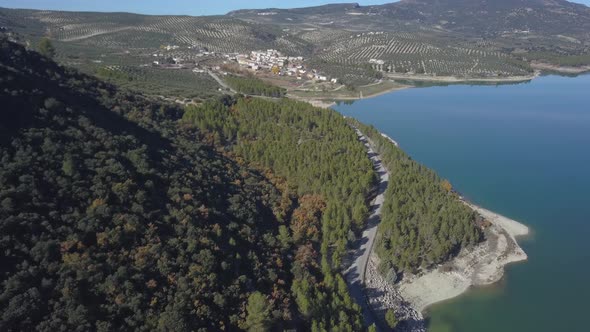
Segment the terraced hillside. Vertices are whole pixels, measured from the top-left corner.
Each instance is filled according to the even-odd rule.
[[[253,10],[243,10],[231,12],[229,16],[245,20],[290,27],[296,26],[309,28],[328,27],[335,29],[345,29],[357,32],[380,31],[418,31],[430,34],[451,44],[471,47],[484,44],[490,49],[526,59],[538,59],[547,61],[558,62],[556,57],[586,56],[586,62],[590,62],[590,8],[584,5],[572,3],[564,0],[404,0],[390,4],[369,6],[361,6],[357,4],[347,4],[283,10],[277,9]]]
[[[388,30],[393,24],[421,26],[425,30],[429,29],[459,33],[472,36],[491,38],[506,36],[527,31],[532,34],[548,37],[560,35],[568,35],[586,40],[590,37],[590,8],[584,5],[569,2],[565,0],[404,0],[383,5],[361,6],[357,4],[345,4],[293,9],[241,10],[230,12],[228,16],[246,20],[278,25],[331,25],[335,27],[364,30],[378,26]]]
[[[486,77],[497,76],[526,75],[531,71],[526,63],[515,61],[505,54],[497,51],[456,46],[448,46],[441,43],[424,42],[420,35],[408,33],[373,32],[355,34],[338,39],[329,46],[321,50],[317,56],[329,63],[336,63],[344,66],[370,64],[376,71],[387,72],[406,73],[410,72],[423,74],[465,77]]]
[[[45,35],[62,42],[75,42],[80,44],[111,49],[132,49],[137,50],[158,48],[162,45],[170,45],[191,46],[215,52],[245,52],[257,49],[275,48],[288,53],[308,50],[308,45],[302,40],[281,34],[281,31],[269,26],[258,25],[227,17],[155,16],[140,15],[125,13],[89,13],[0,9],[0,25],[10,27],[26,36],[40,36]]]
[[[175,74],[151,70],[153,60],[180,59],[196,66],[203,62],[202,53],[214,52],[229,59],[231,54],[270,49],[275,49],[286,55],[303,56],[310,68],[349,86],[359,86],[373,83],[387,76],[404,77],[419,75],[423,78],[450,76],[463,79],[530,77],[532,61],[573,66],[590,65],[590,11],[588,7],[558,0],[485,1],[481,0],[405,0],[395,3],[376,6],[361,6],[357,4],[340,4],[294,9],[240,10],[224,16],[195,17],[187,16],[150,16],[125,13],[87,13],[0,9],[0,27],[19,34],[33,46],[43,35],[53,40],[57,47],[59,61],[92,73],[105,68],[116,68],[131,75],[133,82],[147,81],[151,84],[131,84],[143,89],[147,85],[155,85],[157,91],[176,84],[169,79]],[[183,87],[174,90],[184,97],[193,97],[190,86],[210,86],[208,93],[214,93],[220,88],[205,77],[182,72]],[[224,59],[209,67],[219,66]]]
[[[263,25],[223,16],[202,17],[180,16],[150,16],[125,13],[101,13],[0,9],[0,26],[3,30],[17,33],[25,43],[33,48],[41,37],[49,37],[56,47],[58,62],[75,67],[87,73],[94,74],[108,70],[112,72],[108,79],[117,78],[116,82],[155,95],[169,95],[182,98],[205,97],[216,94],[221,87],[207,75],[195,74],[188,70],[167,70],[151,66],[154,60],[180,59],[194,66],[208,59],[202,54],[214,52],[218,54],[245,53],[262,49],[276,49],[287,55],[300,56],[309,56],[314,48],[311,43],[271,25]]]

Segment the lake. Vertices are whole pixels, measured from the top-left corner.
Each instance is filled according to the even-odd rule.
[[[529,261],[508,266],[505,278],[497,285],[472,290],[457,298],[434,306],[427,312],[430,332],[452,331],[456,332],[589,331],[590,267],[590,74],[576,77],[543,76],[528,83],[514,85],[484,86],[458,85],[409,89],[334,107],[337,111],[374,126],[394,139],[416,160],[434,169],[474,203],[528,225],[532,235],[518,241],[529,256]]]

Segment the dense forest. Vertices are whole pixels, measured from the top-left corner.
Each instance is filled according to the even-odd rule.
[[[482,240],[482,233],[476,224],[477,214],[461,201],[449,182],[440,178],[430,169],[414,161],[404,152],[396,146],[373,127],[369,127],[351,119],[350,122],[361,130],[373,142],[375,149],[382,157],[384,164],[390,172],[390,184],[386,192],[382,215],[382,220],[379,226],[375,250],[381,260],[380,271],[391,280],[397,279],[397,274],[405,272],[415,273],[419,268],[428,267],[445,261],[455,256],[462,248],[474,245]]]
[[[0,191],[0,282],[0,331],[40,330],[105,331],[117,330],[174,331],[248,330],[253,331],[292,329],[318,331],[357,331],[363,328],[361,311],[350,296],[340,270],[349,245],[364,227],[376,175],[363,147],[349,123],[338,113],[287,99],[275,100],[225,96],[182,109],[114,86],[59,65],[44,56],[0,38]],[[482,237],[474,223],[475,215],[460,202],[449,184],[387,142],[376,130],[355,122],[372,139],[392,173],[376,247],[385,273],[401,273],[442,262]]]
[[[362,325],[358,306],[350,299],[344,279],[338,272],[347,249],[347,245],[363,227],[368,213],[367,198],[376,177],[363,145],[358,140],[352,128],[348,126],[343,117],[334,111],[315,108],[308,104],[285,99],[277,102],[251,98],[238,98],[237,100],[211,101],[197,107],[189,106],[184,116],[185,123],[195,126],[219,145],[225,145],[240,158],[267,173],[271,170],[277,175],[286,178],[288,189],[301,197],[298,209],[294,212],[291,224],[292,240],[296,254],[293,269],[294,279],[292,289],[300,312],[307,317],[311,317],[313,330],[358,331]]]
[[[257,99],[225,97],[183,110],[116,87],[58,65],[47,58],[4,39],[0,41],[0,101],[3,105],[0,124],[0,207],[1,257],[0,330],[162,330],[266,330],[359,331],[363,326],[359,308],[350,297],[339,269],[348,243],[362,227],[368,210],[366,200],[375,177],[363,146],[339,114],[291,101],[271,102]]]
[[[232,75],[227,75],[224,79],[233,89],[240,93],[248,95],[252,95],[270,97],[281,97],[285,96],[286,90],[282,88],[269,84],[257,78],[253,77],[238,76]]]
[[[286,252],[290,236],[283,231],[287,222],[283,216],[292,214],[292,202],[282,200],[282,194],[271,182],[257,171],[247,168],[199,141],[197,129],[177,126],[183,111],[175,106],[157,103],[57,65],[48,59],[6,40],[0,40],[0,102],[2,106],[0,126],[0,274],[0,331],[32,331],[193,330],[205,331],[288,327],[299,323],[291,293],[291,264]]]

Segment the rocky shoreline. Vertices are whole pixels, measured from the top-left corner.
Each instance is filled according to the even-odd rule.
[[[424,312],[430,305],[458,296],[472,287],[494,284],[504,276],[504,267],[508,264],[528,259],[527,255],[517,243],[516,238],[530,233],[528,227],[516,221],[482,208],[466,201],[460,196],[461,201],[479,214],[483,220],[485,240],[473,247],[465,248],[454,258],[448,262],[420,272],[414,275],[405,274],[401,281],[394,283],[386,280],[378,271],[379,259],[373,250],[373,243],[377,236],[377,227],[380,221],[381,209],[389,180],[389,171],[382,165],[380,156],[372,150],[373,143],[354,127],[360,140],[364,142],[374,166],[380,171],[379,193],[372,204],[373,210],[366,229],[363,233],[361,246],[350,251],[345,277],[354,300],[361,305],[366,324],[376,323],[380,330],[386,330],[385,315],[389,309],[395,310],[399,324],[395,331],[412,332],[426,332]],[[399,146],[391,137],[381,133],[392,144]]]
[[[396,330],[407,332],[426,332],[426,326],[423,313],[430,305],[458,296],[472,287],[482,286],[492,284],[500,280],[504,274],[504,267],[511,263],[526,260],[528,256],[517,243],[516,237],[526,235],[529,231],[526,226],[515,221],[490,211],[466,202],[473,209],[492,224],[485,231],[485,241],[474,247],[463,250],[459,255],[449,262],[411,276],[405,276],[403,280],[396,284],[389,283],[379,274],[377,269],[379,262],[378,256],[372,253],[367,269],[366,290],[367,299],[373,311],[378,318],[383,320],[385,313],[388,309],[394,309],[401,324]]]
[[[395,330],[405,332],[426,332],[426,325],[422,313],[414,308],[411,303],[407,302],[399,292],[399,286],[386,281],[377,270],[379,259],[376,254],[372,253],[367,267],[365,285],[365,293],[369,304],[376,317],[381,321],[380,326],[387,326],[384,317],[388,309],[395,309],[397,319],[401,322]]]

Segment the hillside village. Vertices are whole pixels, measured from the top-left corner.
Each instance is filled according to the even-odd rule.
[[[315,69],[308,69],[305,64],[302,56],[293,57],[291,56],[285,56],[278,51],[273,49],[269,49],[265,51],[253,51],[249,54],[240,54],[235,57],[229,59],[237,61],[240,67],[256,71],[261,70],[266,71],[270,71],[274,74],[281,76],[285,76],[294,77],[299,80],[306,78],[323,82],[330,81],[333,83],[338,83],[338,78],[330,78]]]
[[[338,78],[330,77],[316,69],[310,68],[306,65],[304,57],[300,56],[287,56],[274,49],[252,51],[249,53],[225,53],[211,52],[205,49],[200,49],[196,47],[187,47],[186,52],[179,45],[167,45],[161,47],[161,51],[152,55],[154,59],[151,65],[162,68],[169,69],[191,69],[196,73],[203,73],[209,71],[214,71],[225,75],[227,73],[222,70],[222,65],[233,64],[237,64],[240,69],[262,74],[272,74],[278,76],[287,77],[303,81],[311,80],[319,82],[330,82],[335,84],[339,82]]]

